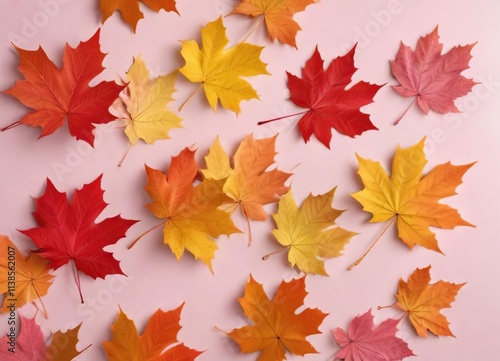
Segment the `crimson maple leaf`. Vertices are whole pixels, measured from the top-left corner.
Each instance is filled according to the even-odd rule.
[[[347,332],[339,328],[332,331],[334,337],[341,348],[334,357],[347,361],[363,361],[367,360],[374,361],[399,361],[406,357],[415,355],[408,347],[407,343],[396,336],[398,320],[392,319],[387,319],[374,328],[373,317],[370,310],[364,314],[356,317],[350,322]]]
[[[342,134],[353,137],[371,129],[378,130],[369,119],[369,115],[361,112],[360,107],[371,103],[376,93],[383,85],[371,84],[361,81],[353,85],[348,89],[345,88],[351,83],[353,75],[357,69],[354,64],[355,45],[346,55],[335,58],[325,71],[323,67],[323,61],[317,48],[302,70],[302,79],[287,72],[289,89],[291,94],[290,100],[299,106],[308,110],[293,115],[305,114],[298,122],[299,131],[307,143],[312,134],[329,149],[332,135],[331,127],[335,129]],[[261,124],[287,117],[286,116],[258,123]]]
[[[113,244],[125,236],[126,230],[138,221],[123,219],[120,215],[105,219],[99,223],[95,223],[95,220],[107,206],[103,199],[103,191],[100,186],[102,175],[89,184],[85,184],[80,190],[76,189],[70,203],[64,193],[59,192],[54,186],[52,182],[48,179],[45,193],[39,198],[35,200],[36,210],[33,215],[39,226],[35,228],[19,231],[32,239],[39,248],[36,252],[50,261],[49,268],[57,269],[71,261],[77,269],[93,278],[103,278],[109,274],[123,274],[118,262],[110,253],[104,251],[103,247]],[[75,277],[81,294],[78,272],[76,272]]]
[[[415,97],[407,110],[416,102],[423,113],[427,114],[431,109],[439,113],[460,112],[454,103],[456,99],[469,93],[476,82],[461,75],[461,72],[469,68],[469,62],[472,57],[470,53],[475,43],[464,46],[456,46],[446,53],[441,55],[443,45],[439,43],[438,26],[429,35],[420,38],[415,51],[401,42],[400,48],[395,60],[390,62],[393,74],[401,85],[392,87],[401,95],[407,97]],[[395,123],[399,122],[406,112]]]
[[[116,119],[108,110],[124,87],[112,82],[104,81],[93,87],[89,87],[89,82],[104,70],[102,64],[105,54],[100,51],[99,41],[100,29],[94,34],[87,42],[82,42],[75,48],[71,48],[67,43],[64,50],[62,69],[58,69],[40,46],[35,52],[15,47],[20,57],[19,71],[24,75],[25,80],[18,80],[13,87],[5,92],[15,97],[25,105],[35,111],[27,113],[21,120],[1,129],[6,130],[18,124],[27,124],[34,127],[42,127],[41,137],[51,134],[64,124],[67,117],[69,132],[79,140],[83,140],[93,146],[94,136],[92,132],[95,127],[93,124],[104,124]]]

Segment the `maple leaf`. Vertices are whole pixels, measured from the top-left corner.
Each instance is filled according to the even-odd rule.
[[[100,0],[100,8],[103,18],[103,23],[117,10],[120,12],[125,22],[130,25],[135,33],[138,21],[144,17],[139,7],[139,1],[141,1],[149,7],[152,11],[158,12],[163,9],[164,10],[170,12],[172,11],[178,13],[175,0]]]
[[[287,72],[289,89],[291,94],[290,100],[298,106],[308,110],[294,114],[259,122],[259,125],[292,116],[304,114],[298,122],[298,128],[306,144],[310,139],[311,135],[315,135],[317,139],[329,149],[332,135],[331,127],[335,129],[340,133],[352,137],[359,135],[368,130],[377,129],[371,122],[368,114],[360,112],[360,107],[364,106],[373,102],[373,98],[377,92],[383,85],[370,84],[363,81],[358,82],[347,89],[345,88],[351,83],[353,74],[358,70],[354,65],[355,45],[346,55],[335,58],[325,71],[323,67],[323,61],[317,48],[302,70],[302,79]]]
[[[396,336],[398,320],[392,319],[387,319],[374,328],[373,317],[370,310],[364,314],[356,317],[350,322],[347,332],[339,328],[332,330],[332,334],[341,348],[334,357],[347,361],[363,361],[367,360],[374,361],[399,361],[414,354],[406,342]]]
[[[269,74],[266,69],[266,64],[260,60],[260,55],[263,48],[258,46],[246,43],[240,43],[224,51],[228,43],[222,19],[220,16],[216,21],[210,22],[201,30],[202,38],[202,50],[194,40],[182,41],[181,55],[187,63],[179,70],[189,81],[200,84],[197,90],[202,86],[208,101],[213,110],[216,110],[218,100],[220,100],[221,106],[239,114],[241,100],[258,99],[258,95],[249,83],[241,78],[265,74]]]
[[[58,331],[52,335],[50,344],[46,346],[40,326],[36,324],[35,320],[26,318],[20,315],[20,333],[13,342],[8,334],[1,338],[2,344],[6,344],[9,346],[0,348],[0,358],[4,361],[17,361],[21,360],[32,361],[71,361],[87,349],[90,345],[81,351],[77,350],[76,346],[78,342],[78,334],[81,324],[65,332]],[[10,347],[14,347],[15,352],[8,351]]]
[[[452,229],[457,226],[474,226],[461,218],[457,210],[445,204],[439,203],[439,200],[456,194],[455,188],[461,184],[463,175],[474,163],[454,167],[450,162],[434,167],[426,176],[422,177],[424,167],[427,162],[424,152],[425,137],[420,142],[413,146],[403,149],[398,146],[393,162],[391,178],[389,177],[379,162],[374,162],[357,155],[359,166],[359,174],[364,185],[364,189],[351,195],[363,206],[363,210],[372,213],[373,217],[370,222],[389,222],[386,229],[395,221],[397,222],[398,236],[411,250],[416,244],[441,253],[434,233],[430,231],[429,227]]]
[[[295,38],[297,33],[301,28],[293,19],[293,15],[298,12],[304,11],[307,6],[315,3],[315,0],[275,0],[271,1],[265,0],[242,0],[231,12],[229,15],[234,14],[241,14],[256,17],[262,16],[262,18],[265,22],[268,33],[271,40],[277,39],[282,43],[297,47]]]
[[[173,72],[167,75],[150,79],[150,74],[140,54],[127,73],[128,85],[126,89],[127,93],[121,93],[117,103],[115,101],[113,112],[126,122],[125,132],[128,137],[131,144],[135,145],[138,140],[143,139],[147,144],[152,144],[157,140],[169,138],[168,133],[170,129],[180,127],[181,118],[166,107],[167,103],[173,100],[172,94],[175,90],[174,86],[177,75],[177,72]]]
[[[277,154],[275,150],[276,136],[270,138],[256,139],[250,134],[240,144],[234,155],[234,166],[231,168],[231,162],[229,157],[222,147],[218,136],[205,159],[207,168],[201,170],[204,176],[209,179],[221,180],[227,178],[223,190],[230,198],[227,203],[225,209],[232,213],[237,207],[241,207],[243,213],[247,219],[263,221],[268,217],[262,205],[270,204],[279,200],[279,196],[285,194],[290,188],[284,184],[291,175],[275,168],[268,170],[274,163],[274,158]]]
[[[76,269],[75,276],[82,301],[78,270],[95,279],[99,277],[104,279],[107,274],[123,274],[118,262],[111,254],[103,250],[103,248],[114,243],[125,236],[126,231],[138,221],[124,219],[119,215],[105,219],[98,223],[94,221],[107,206],[103,199],[103,191],[100,186],[102,175],[74,192],[71,202],[68,202],[67,196],[56,189],[51,181],[47,178],[47,186],[44,194],[39,198],[35,200],[36,210],[33,215],[39,226],[35,228],[19,231],[32,239],[39,248],[36,252],[41,256],[49,260],[49,268],[57,269],[71,261]]]
[[[41,47],[34,51],[24,50],[16,47],[20,60],[19,70],[24,76],[26,80],[18,80],[13,87],[5,92],[15,97],[26,106],[35,110],[24,116],[21,120],[2,129],[5,130],[20,123],[43,128],[40,137],[49,135],[61,127],[67,118],[70,134],[79,140],[83,140],[93,146],[94,136],[92,132],[95,127],[93,124],[100,124],[107,123],[115,119],[108,110],[124,86],[118,85],[114,82],[104,81],[93,87],[89,87],[89,83],[104,70],[102,63],[105,56],[100,50],[99,45],[100,29],[87,42],[82,42],[75,48],[71,48],[67,43],[64,49],[62,69],[58,69],[55,64],[51,62]]]
[[[227,213],[217,208],[229,199],[222,191],[226,179],[219,180],[207,179],[193,187],[193,183],[198,172],[198,168],[194,156],[195,152],[186,147],[179,155],[172,157],[170,167],[167,174],[155,169],[146,166],[148,181],[145,189],[152,201],[147,207],[157,218],[165,219],[165,225],[163,229],[164,243],[168,244],[178,261],[186,249],[204,263],[212,270],[211,262],[218,247],[213,239],[223,234],[228,235],[240,232],[234,225]]]
[[[183,343],[179,343],[177,339],[177,335],[181,328],[180,323],[180,316],[184,303],[180,306],[173,310],[165,312],[159,308],[150,318],[142,335],[139,335],[134,322],[128,318],[126,314],[120,309],[117,319],[111,328],[112,332],[112,339],[103,343],[109,361],[121,361],[125,360],[142,361],[191,361],[196,359],[202,352],[186,347]]]
[[[296,310],[303,305],[307,293],[305,289],[305,276],[298,279],[293,279],[289,282],[282,281],[275,295],[273,300],[269,300],[261,284],[257,283],[250,274],[250,278],[246,286],[244,296],[238,300],[246,316],[255,324],[232,330],[228,335],[239,345],[241,352],[246,353],[261,351],[258,361],[280,361],[285,359],[286,350],[296,355],[302,356],[311,353],[317,353],[314,347],[306,340],[306,336],[322,333],[317,329],[327,315],[317,309],[306,308],[297,315]]]
[[[339,257],[344,246],[356,233],[335,226],[335,221],[343,212],[331,207],[336,187],[325,194],[314,196],[310,193],[299,210],[290,191],[280,199],[278,212],[272,216],[278,228],[272,231],[278,242],[289,249],[288,259],[292,266],[296,266],[305,273],[328,275],[324,267],[324,258]]]
[[[430,266],[423,269],[416,269],[409,277],[407,282],[400,279],[398,283],[398,290],[396,295],[397,301],[396,305],[408,314],[408,316],[418,335],[427,338],[427,330],[438,336],[454,336],[449,328],[449,323],[446,318],[439,311],[444,308],[450,308],[459,290],[466,283],[460,284],[455,284],[444,281],[439,281],[431,285],[430,282]]]
[[[48,290],[52,283],[54,276],[49,274],[47,266],[49,262],[35,253],[31,253],[25,258],[8,237],[0,234],[0,294],[6,294],[1,311],[3,313],[12,311],[8,307],[14,298],[17,309],[30,302],[39,299],[43,303],[40,298],[47,294]],[[10,287],[12,283],[9,286],[9,281],[14,283],[14,287]]]
[[[475,44],[454,47],[449,52],[442,54],[443,45],[439,43],[438,26],[429,35],[419,38],[415,52],[401,42],[399,50],[395,60],[390,62],[393,74],[401,85],[392,87],[401,95],[407,97],[415,97],[409,107],[395,123],[396,125],[415,101],[426,116],[431,109],[439,113],[460,112],[454,103],[456,99],[469,93],[476,82],[461,75],[462,71],[469,68],[469,62],[472,57],[469,53]]]

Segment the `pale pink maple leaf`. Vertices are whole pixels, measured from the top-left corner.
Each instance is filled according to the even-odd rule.
[[[342,347],[335,355],[336,359],[341,359],[347,361],[399,361],[408,356],[414,356],[413,352],[408,346],[406,342],[396,336],[398,320],[392,319],[387,319],[374,328],[373,317],[370,309],[365,314],[355,317],[351,322],[348,328],[347,332],[339,328],[332,330],[333,335],[337,343]]]
[[[455,46],[445,54],[441,54],[443,46],[439,41],[438,26],[430,34],[420,38],[414,51],[408,46],[401,44],[395,60],[390,62],[393,74],[400,84],[392,87],[402,96],[415,98],[407,110],[416,101],[420,109],[427,115],[430,109],[442,114],[461,112],[454,104],[456,99],[469,93],[476,82],[461,75],[463,71],[469,68],[469,62],[472,57],[470,53],[475,43],[463,46]],[[399,122],[406,112],[395,123]]]

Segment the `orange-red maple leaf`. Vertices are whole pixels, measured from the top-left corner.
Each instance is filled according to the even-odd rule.
[[[149,7],[152,11],[158,12],[162,9],[166,11],[172,11],[178,13],[176,7],[176,0],[100,0],[100,8],[103,18],[103,23],[112,15],[114,11],[118,10],[121,14],[125,22],[131,26],[135,33],[138,21],[144,17],[139,7],[139,1],[141,1]]]
[[[317,353],[316,349],[306,340],[306,336],[322,333],[317,329],[327,315],[317,309],[306,308],[301,312],[297,314],[297,309],[303,306],[305,297],[307,293],[305,289],[305,276],[298,279],[293,279],[289,282],[282,281],[273,299],[269,299],[262,287],[251,275],[246,287],[244,296],[238,300],[245,314],[255,324],[234,330],[228,334],[240,347],[242,353],[250,353],[261,351],[258,361],[280,361],[285,359],[286,350],[296,355],[302,356],[306,354]]]
[[[100,50],[99,42],[100,30],[95,33],[87,42],[82,42],[75,48],[71,48],[67,43],[64,50],[62,69],[58,69],[41,47],[34,51],[25,50],[16,47],[20,60],[19,70],[24,76],[26,80],[18,80],[13,87],[5,92],[15,97],[25,105],[35,111],[26,114],[20,121],[1,129],[5,130],[20,123],[43,128],[40,137],[49,135],[62,126],[67,118],[70,134],[88,143],[93,146],[94,136],[92,132],[96,124],[108,123],[116,118],[108,110],[124,87],[112,82],[104,81],[90,88],[89,83],[105,69],[102,65],[105,55]]]
[[[153,201],[146,206],[157,218],[164,219],[163,240],[170,248],[179,261],[185,250],[192,253],[196,259],[200,258],[212,271],[211,262],[218,247],[214,239],[221,235],[228,235],[239,232],[231,220],[228,213],[218,208],[225,202],[231,200],[222,191],[226,179],[219,180],[207,179],[195,185],[193,183],[198,173],[198,168],[194,156],[195,152],[186,147],[179,155],[173,157],[169,168],[166,174],[158,170],[146,167],[148,182],[145,189]]]
[[[177,339],[177,335],[181,328],[180,323],[180,315],[184,304],[173,310],[165,312],[159,309],[152,315],[148,322],[142,335],[139,335],[136,327],[133,321],[129,319],[125,313],[120,309],[117,319],[111,328],[112,334],[112,339],[103,343],[109,361],[192,361],[203,352],[186,347],[183,343],[179,343]]]
[[[395,304],[409,315],[408,316],[418,335],[427,338],[427,330],[438,336],[454,336],[449,328],[449,323],[444,315],[439,312],[442,308],[450,308],[459,290],[466,283],[460,284],[455,284],[444,281],[439,281],[430,285],[430,266],[423,269],[416,269],[410,276],[407,283],[400,278],[398,285],[398,290],[396,296],[398,302]]]

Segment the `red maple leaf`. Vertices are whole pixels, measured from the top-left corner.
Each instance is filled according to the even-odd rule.
[[[346,89],[351,82],[353,75],[357,69],[354,64],[355,45],[346,55],[335,58],[325,71],[323,67],[323,61],[317,48],[302,70],[302,79],[287,72],[289,89],[291,94],[290,100],[299,106],[309,110],[293,115],[304,114],[297,124],[304,140],[308,142],[312,134],[329,149],[332,135],[331,128],[335,129],[342,134],[353,137],[371,129],[377,129],[369,119],[369,115],[361,112],[360,107],[371,103],[375,95],[382,85],[371,84],[361,81]],[[281,117],[258,123],[262,124],[285,117]]]
[[[124,87],[112,82],[104,81],[93,87],[89,87],[89,82],[104,70],[102,64],[105,54],[100,51],[99,39],[100,29],[87,42],[82,42],[75,48],[71,48],[67,43],[64,49],[63,66],[60,70],[47,56],[44,50],[40,47],[34,51],[25,50],[15,47],[20,57],[20,63],[18,68],[26,80],[18,80],[13,87],[5,92],[15,97],[25,105],[35,111],[27,113],[21,120],[1,129],[6,130],[18,124],[27,124],[34,127],[38,126],[42,127],[41,137],[51,134],[64,124],[67,117],[69,132],[79,140],[83,140],[93,146],[94,136],[92,132],[95,127],[93,124],[101,124],[110,122],[116,118],[108,110]]]
[[[336,353],[335,358],[347,361],[363,361],[367,360],[374,361],[397,361],[409,356],[414,356],[413,352],[408,347],[407,343],[394,335],[398,330],[396,327],[400,320],[391,319],[387,319],[374,328],[373,317],[370,310],[364,314],[356,317],[350,322],[347,332],[339,328],[332,330],[333,335],[338,343],[342,348]]]
[[[416,102],[423,113],[427,115],[430,109],[443,114],[451,112],[460,112],[454,103],[455,99],[469,93],[476,82],[461,75],[461,72],[469,68],[469,62],[472,57],[470,53],[475,43],[464,46],[456,46],[446,53],[441,55],[443,45],[439,43],[438,26],[429,35],[420,38],[415,51],[401,42],[400,48],[395,60],[390,62],[393,74],[401,85],[392,87],[402,96],[415,98],[407,110]],[[406,112],[395,123],[399,122]]]
[[[76,189],[70,203],[65,194],[58,191],[48,178],[45,193],[39,198],[35,200],[36,211],[32,214],[40,227],[19,231],[32,239],[39,249],[35,251],[50,261],[49,268],[58,269],[72,260],[76,269],[75,276],[81,295],[78,274],[78,270],[95,279],[98,277],[103,278],[109,274],[123,274],[118,262],[110,253],[104,251],[103,247],[113,244],[125,236],[126,230],[138,221],[123,219],[120,215],[105,219],[99,223],[95,223],[95,220],[107,206],[103,199],[103,191],[100,186],[102,174],[90,184],[85,184],[80,190]]]

